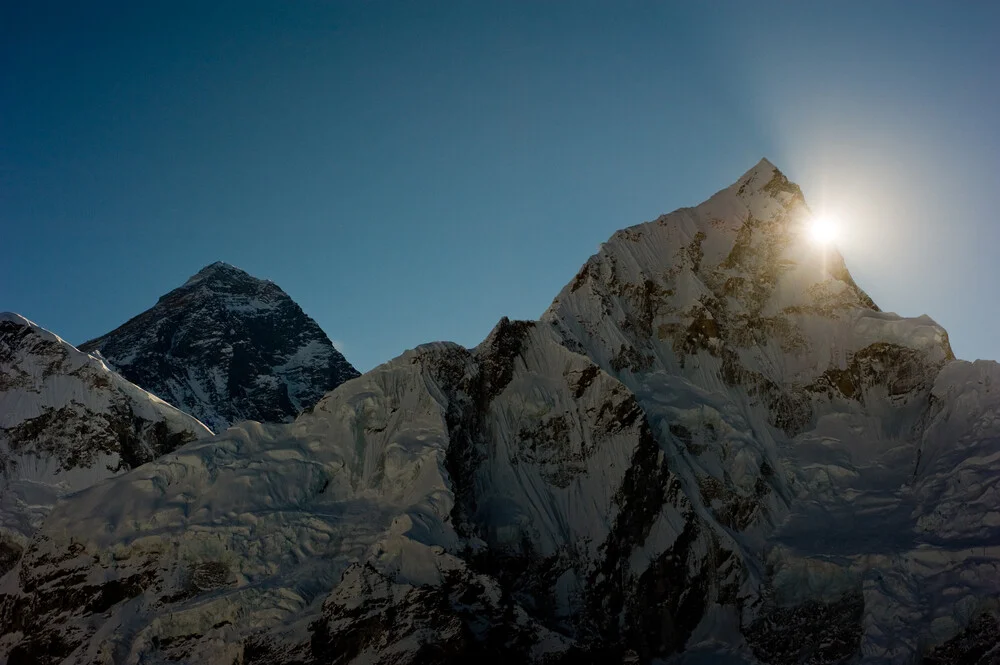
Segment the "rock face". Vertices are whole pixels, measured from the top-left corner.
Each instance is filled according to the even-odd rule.
[[[183,285],[160,298],[156,305],[108,334],[82,344],[79,349],[98,354],[126,378],[219,431],[240,420],[287,422],[304,409],[313,406],[325,393],[359,374],[334,347],[324,332],[273,282],[256,279],[238,268],[221,262],[206,266]]]
[[[59,503],[16,567],[0,581],[0,652],[9,662],[74,663],[583,663],[642,662],[869,663],[962,662],[995,654],[1000,439],[1000,366],[954,360],[945,331],[927,317],[909,319],[882,312],[852,280],[837,252],[806,240],[810,213],[798,189],[765,160],[709,201],[616,233],[561,292],[539,322],[505,320],[474,350],[445,343],[426,344],[338,387],[290,424],[241,423],[215,439],[185,447]]]
[[[16,314],[4,313],[0,315],[0,575],[11,569],[39,525],[58,498],[138,466],[195,439],[211,436],[211,432],[201,423],[133,385],[111,371],[103,362],[79,351],[56,336]]]

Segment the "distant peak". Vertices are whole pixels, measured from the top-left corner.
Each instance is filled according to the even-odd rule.
[[[189,286],[203,281],[207,279],[223,279],[227,278],[256,279],[244,270],[223,261],[217,261],[204,267],[186,281],[183,286]]]
[[[206,266],[199,271],[196,275],[207,274],[218,274],[222,273],[245,274],[249,274],[241,269],[233,265],[223,261],[216,261]]]

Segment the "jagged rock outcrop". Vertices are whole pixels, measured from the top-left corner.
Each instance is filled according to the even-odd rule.
[[[60,503],[19,563],[0,582],[0,651],[10,662],[457,663],[463,662],[592,663],[626,662],[917,663],[924,656],[946,662],[992,654],[1000,498],[995,490],[1000,458],[1000,368],[994,363],[955,361],[945,331],[927,317],[905,318],[881,311],[854,282],[836,251],[807,241],[810,213],[797,188],[765,160],[707,202],[614,234],[535,322],[504,320],[473,350],[446,343],[427,344],[340,386],[288,425],[239,424],[215,440],[190,445]]]
[[[240,420],[256,420],[262,422],[288,422],[301,411],[314,405],[325,393],[358,374],[310,317],[273,282],[256,278],[229,264],[218,262],[203,268],[183,285],[160,298],[156,305],[109,333],[80,345],[81,350],[98,354],[123,376],[219,431]]]
[[[15,313],[1,313],[0,318],[0,576],[13,567],[32,535],[58,498],[138,466],[198,438],[211,437],[211,432],[201,423],[133,385],[111,371],[103,362],[79,351],[56,336]]]

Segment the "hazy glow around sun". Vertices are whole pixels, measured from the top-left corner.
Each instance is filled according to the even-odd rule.
[[[813,217],[809,224],[809,236],[815,244],[826,245],[831,244],[837,240],[840,230],[840,223],[836,215],[829,213],[822,213]]]

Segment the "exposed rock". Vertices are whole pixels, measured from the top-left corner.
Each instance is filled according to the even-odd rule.
[[[126,378],[199,419],[217,431],[246,418],[263,422],[288,422],[301,411],[314,405],[325,393],[358,374],[312,319],[273,282],[258,279],[235,267],[221,262],[206,266],[183,285],[160,298],[156,305],[109,333],[80,345],[81,350],[97,353]]]
[[[852,592],[835,601],[825,602],[814,600],[792,607],[774,607],[763,612],[744,632],[755,656],[762,662],[771,665],[830,665],[853,662],[858,654],[863,632],[862,622],[864,607],[863,595],[859,592]]]
[[[330,392],[289,424],[241,423],[210,442],[191,444],[60,503],[0,586],[0,660],[44,663],[197,662],[310,664],[513,662],[559,664],[642,662],[848,663],[916,663],[923,654],[947,663],[992,657],[995,623],[965,624],[955,618],[1000,594],[996,571],[997,462],[1000,451],[1000,367],[955,362],[945,332],[927,316],[909,319],[880,311],[854,282],[834,249],[812,246],[802,232],[811,216],[799,189],[765,160],[707,202],[616,233],[562,291],[539,322],[502,320],[476,349],[444,343],[426,344]],[[25,378],[13,371],[3,380],[19,385]]]
[[[988,613],[982,613],[960,633],[946,642],[932,649],[922,660],[922,665],[994,665],[1000,661],[1000,624],[995,617]]]
[[[191,441],[212,435],[205,426],[121,378],[99,360],[81,352],[48,331],[15,314],[0,314],[0,503],[0,576],[12,567],[35,530],[58,498],[140,465]]]

